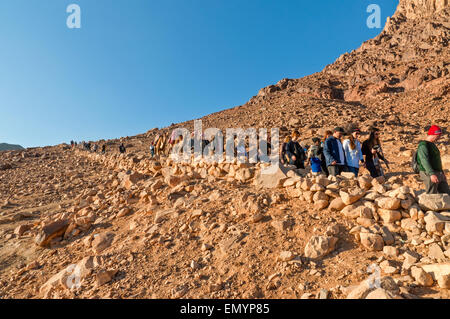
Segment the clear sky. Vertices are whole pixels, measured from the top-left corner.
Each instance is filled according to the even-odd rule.
[[[290,0],[24,0],[0,0],[0,142],[19,144],[25,147],[53,145],[74,140],[92,140],[115,138],[143,133],[155,127],[164,127],[173,123],[199,118],[205,115],[245,103],[263,87],[277,82],[283,78],[298,78],[321,70],[341,55],[359,47],[362,42],[376,36],[382,29],[369,29],[366,24],[368,4],[375,3],[381,7],[381,22],[383,28],[387,17],[394,13],[398,0],[328,0],[312,1]],[[68,29],[66,7],[73,2],[81,7],[81,29]]]

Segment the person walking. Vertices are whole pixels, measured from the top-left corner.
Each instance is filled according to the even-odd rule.
[[[432,194],[445,193],[450,194],[450,192],[446,177],[443,170],[440,152],[435,143],[439,140],[442,134],[442,130],[439,126],[433,125],[428,131],[427,139],[419,142],[417,153],[417,162],[420,176],[425,185],[427,195],[428,194]]]
[[[102,147],[102,154],[105,154],[106,152],[106,144],[103,144]]]
[[[300,144],[299,142],[300,136],[299,132],[296,130],[297,131],[293,131],[291,135],[292,139],[287,145],[286,153],[287,153],[289,160],[289,164],[291,165],[295,165],[297,169],[302,168],[300,169],[305,169],[304,162],[306,159],[306,155],[303,148]]]
[[[122,154],[126,152],[126,151],[125,147],[123,143],[121,143],[119,147],[119,152]]]
[[[381,165],[380,160],[383,160],[388,167],[389,162],[385,158],[383,154],[379,137],[380,137],[380,133],[379,129],[375,128],[371,128],[369,138],[363,142],[362,147],[362,152],[366,166],[365,167],[369,170],[371,177],[375,178],[384,175]]]
[[[280,160],[282,164],[287,164],[289,163],[289,159],[287,155],[287,146],[291,140],[291,138],[290,136],[286,136],[280,150]]]
[[[364,165],[364,158],[362,153],[361,144],[359,138],[361,133],[359,128],[354,128],[351,133],[348,139],[344,140],[343,144],[344,154],[346,159],[346,163],[347,171],[354,173],[357,178],[359,171],[360,165]]]
[[[155,153],[155,149],[153,141],[150,146],[150,151],[152,159],[153,158]]]
[[[327,139],[328,138],[333,135],[333,132],[329,130],[327,130],[321,143],[320,153],[321,164],[321,168],[327,177],[329,176],[329,174],[326,162],[325,154],[323,153],[324,145],[324,144]]]
[[[320,138],[314,137],[312,140],[313,144],[310,148],[308,152],[307,161],[311,167],[311,171],[314,173],[319,173],[322,171],[321,167],[322,162],[321,157],[323,157],[323,148],[321,147],[321,143]]]
[[[328,137],[324,144],[324,153],[326,161],[327,168],[330,175],[335,176],[340,174],[345,168],[345,157],[342,144],[340,140],[345,130],[341,127],[336,127],[333,132],[332,136]]]

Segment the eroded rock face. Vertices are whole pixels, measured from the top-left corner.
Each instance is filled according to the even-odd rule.
[[[409,19],[415,19],[431,15],[435,13],[444,9],[449,6],[449,0],[400,0],[400,2],[396,14],[403,14]]]

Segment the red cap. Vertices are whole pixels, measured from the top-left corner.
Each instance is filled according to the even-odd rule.
[[[442,133],[442,132],[441,128],[435,125],[432,125],[429,130],[428,133],[428,135],[441,135]]]

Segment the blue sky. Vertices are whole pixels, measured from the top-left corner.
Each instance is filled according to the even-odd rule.
[[[247,102],[261,88],[277,82],[283,78],[298,78],[321,70],[341,55],[359,47],[362,42],[376,36],[383,29],[370,29],[366,26],[367,6],[373,2],[381,7],[382,25],[395,11],[398,0],[325,0],[317,1],[283,0],[37,0],[1,0],[0,8],[0,142],[19,144],[26,147],[52,145],[73,140],[94,140],[136,135],[155,127],[164,127],[174,123],[193,119]],[[66,7],[73,2],[81,7],[81,29],[68,29]]]

